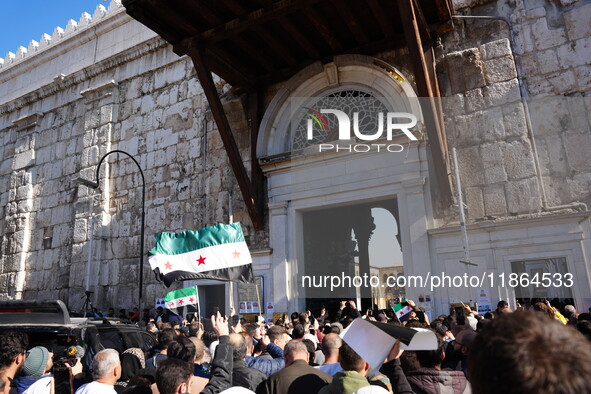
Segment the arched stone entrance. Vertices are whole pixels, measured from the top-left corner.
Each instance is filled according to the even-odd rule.
[[[303,276],[372,274],[372,264],[369,257],[368,246],[374,228],[371,210],[376,207],[387,208],[394,217],[399,230],[397,235],[392,234],[392,240],[397,238],[402,248],[405,274],[425,274],[431,270],[426,229],[431,210],[426,146],[421,132],[423,128],[420,106],[411,84],[399,70],[380,60],[366,56],[350,55],[336,57],[333,63],[311,65],[292,78],[276,94],[264,115],[259,134],[257,153],[267,178],[270,215],[270,241],[273,252],[270,266],[264,275],[270,285],[265,294],[275,300],[275,312],[301,311],[308,306],[319,306],[324,302],[336,303],[338,299],[364,299],[363,308],[372,305],[372,288],[362,288],[360,292],[346,288],[331,291],[303,285]],[[419,123],[415,129],[417,141],[411,141],[403,135],[393,136],[391,141],[404,147],[402,152],[375,151],[369,154],[357,152],[315,152],[313,147],[322,141],[317,139],[302,145],[297,123],[302,121],[298,108],[320,102],[325,97],[344,95],[350,96],[375,98],[386,111],[415,114]],[[327,132],[325,141],[336,137]]]

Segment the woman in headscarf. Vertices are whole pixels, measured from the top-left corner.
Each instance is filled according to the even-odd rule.
[[[124,351],[120,356],[121,366],[122,370],[120,379],[115,386],[115,390],[119,392],[123,391],[127,387],[128,381],[138,373],[141,369],[145,368],[145,355],[143,351],[139,348],[131,348]]]

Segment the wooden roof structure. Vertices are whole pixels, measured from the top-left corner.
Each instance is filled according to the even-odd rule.
[[[330,62],[335,55],[352,53],[369,55],[392,48],[408,46],[419,97],[431,98],[422,106],[440,195],[445,205],[451,203],[451,190],[449,180],[449,163],[440,103],[436,99],[439,95],[432,45],[434,35],[453,29],[451,0],[191,0],[122,0],[128,14],[157,33],[172,45],[175,54],[190,56],[209,103],[247,207],[255,228],[263,228],[263,178],[256,156],[256,143],[262,111],[261,98],[263,90],[269,85],[289,78],[305,67],[317,61]],[[251,130],[252,171],[249,179],[211,76],[212,71],[239,91],[248,94],[248,114]]]

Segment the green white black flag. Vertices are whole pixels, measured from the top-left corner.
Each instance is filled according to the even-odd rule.
[[[190,313],[198,313],[199,309],[199,303],[197,287],[193,285],[193,287],[184,288],[167,293],[164,299],[165,303],[165,308],[178,315],[183,317]]]
[[[225,281],[253,282],[252,260],[239,222],[231,224],[219,224],[196,231],[185,231],[178,233],[171,233],[163,232],[156,234],[156,245],[149,253],[149,262],[158,279],[162,281],[168,288],[173,282],[196,279],[213,279]]]

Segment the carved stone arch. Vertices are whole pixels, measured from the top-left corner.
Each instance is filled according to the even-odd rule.
[[[292,113],[291,104],[292,98],[316,97],[347,89],[358,90],[372,94],[386,101],[386,105],[394,111],[412,113],[416,115],[420,123],[423,123],[422,111],[416,94],[410,82],[401,72],[391,65],[379,59],[363,55],[342,55],[334,58],[334,62],[323,65],[318,62],[311,65],[301,71],[293,77],[280,89],[271,102],[262,119],[257,144],[257,158],[263,158],[290,152],[290,125]]]

